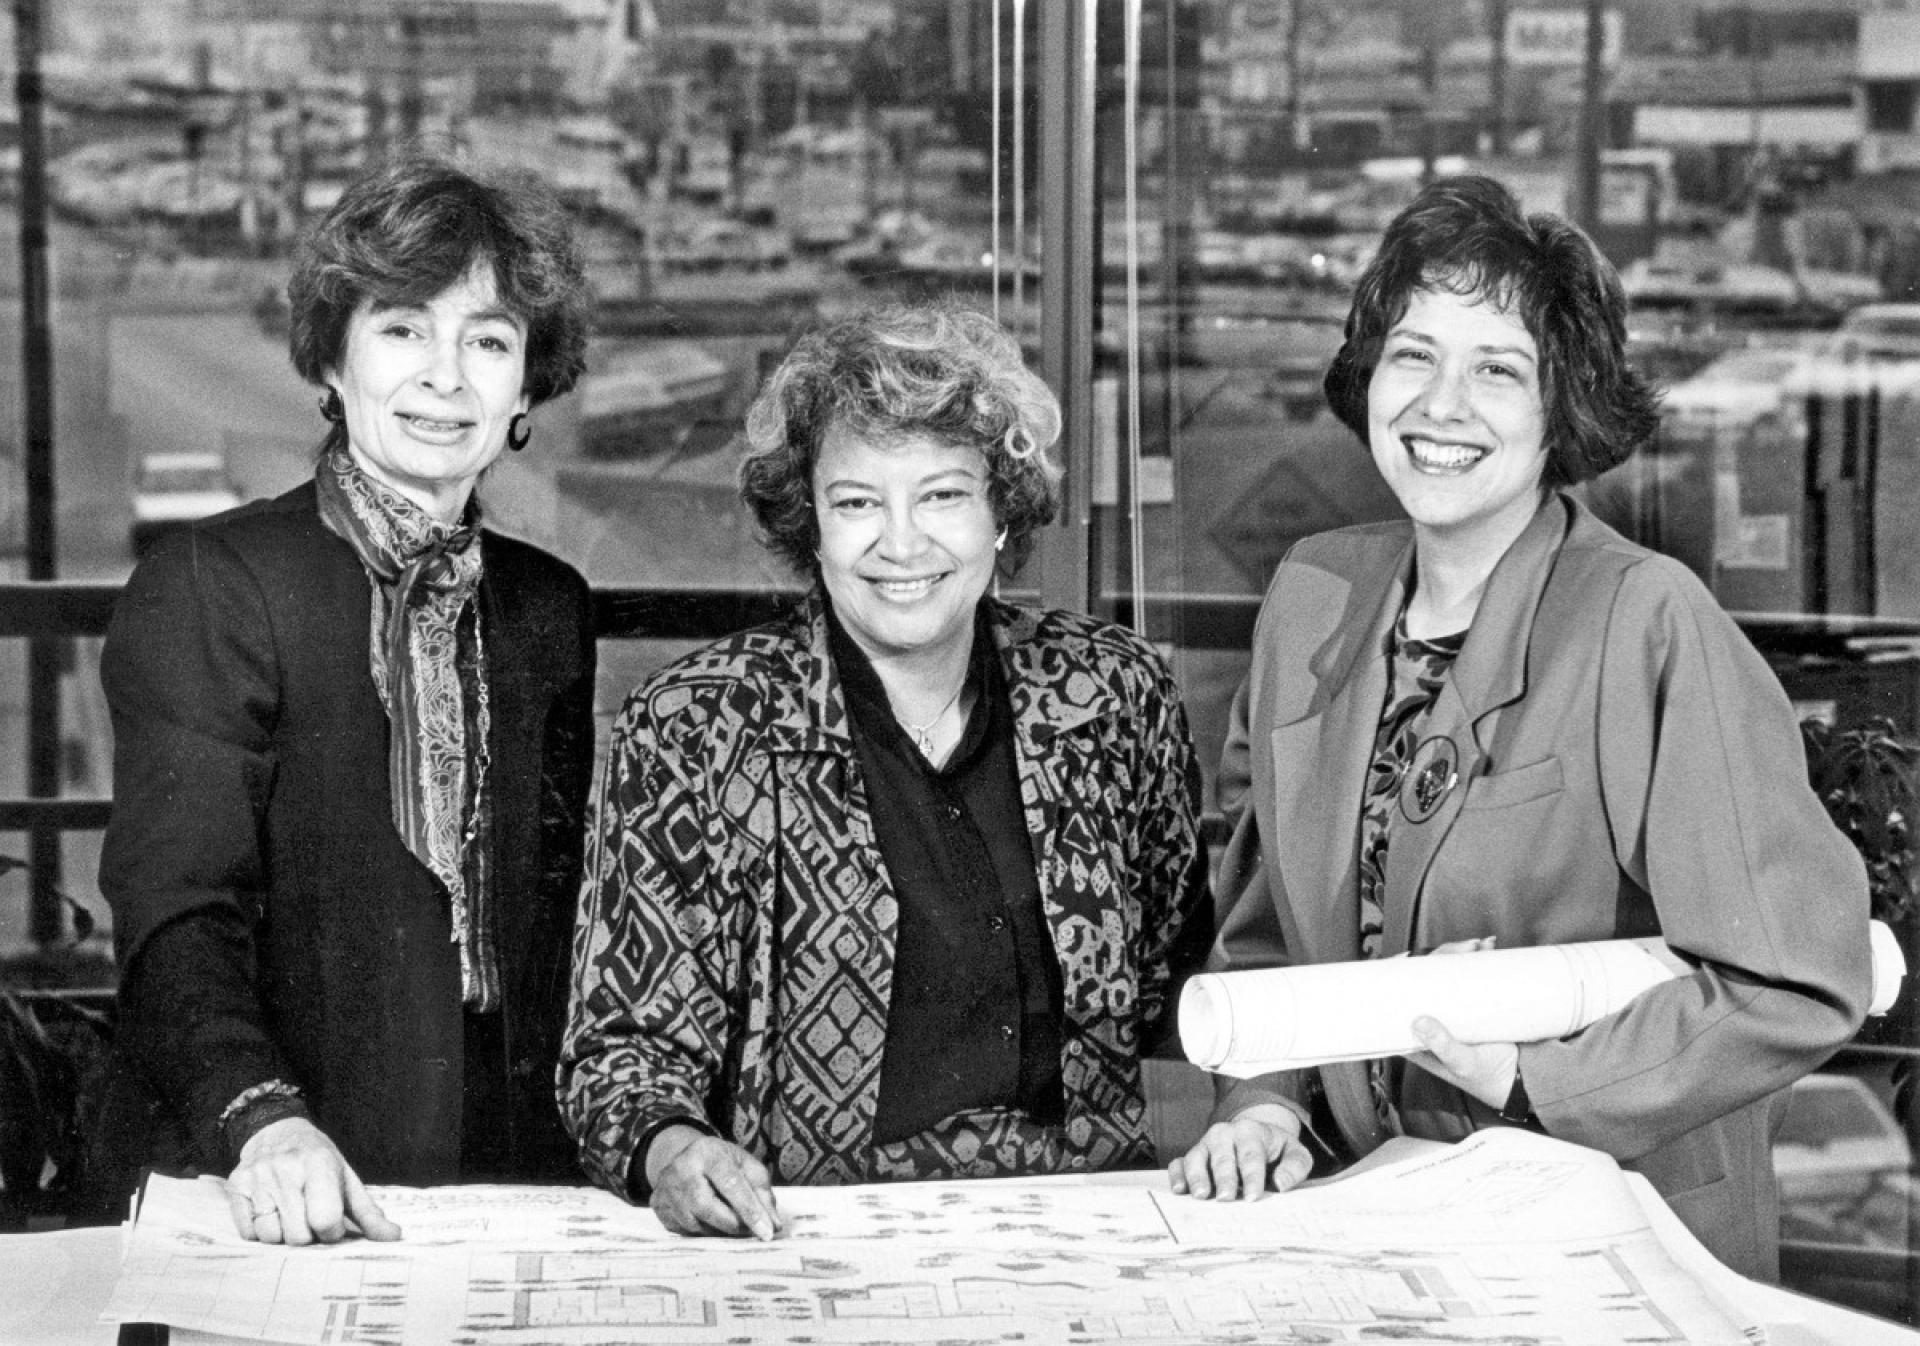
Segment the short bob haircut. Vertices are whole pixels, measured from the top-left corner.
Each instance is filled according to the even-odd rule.
[[[820,533],[813,500],[813,471],[827,432],[836,426],[870,441],[922,434],[942,443],[978,448],[987,459],[990,508],[1008,535],[1001,562],[1011,573],[1030,555],[1032,532],[1055,517],[1062,471],[1047,452],[1060,433],[1061,417],[1056,395],[1024,363],[1019,345],[1000,325],[978,310],[945,301],[871,308],[804,335],[768,379],[746,414],[747,452],[739,471],[740,490],[768,546],[804,576],[815,573]]]
[[[1625,359],[1627,299],[1616,272],[1584,234],[1558,215],[1524,215],[1512,193],[1490,177],[1466,174],[1429,183],[1387,227],[1378,251],[1356,285],[1341,347],[1325,375],[1324,390],[1333,412],[1365,443],[1368,438],[1368,387],[1387,333],[1404,315],[1416,290],[1441,289],[1490,301],[1516,314],[1537,344],[1547,455],[1541,486],[1548,489],[1581,483],[1624,461],[1654,433],[1658,423],[1657,395]]]
[[[349,321],[362,304],[408,306],[424,303],[464,279],[475,266],[490,267],[500,303],[526,326],[527,340],[523,388],[533,406],[567,392],[585,370],[589,301],[584,269],[567,215],[547,190],[531,175],[482,176],[438,157],[414,153],[356,180],[303,240],[287,290],[290,311],[289,350],[296,372],[316,386],[341,367]]]

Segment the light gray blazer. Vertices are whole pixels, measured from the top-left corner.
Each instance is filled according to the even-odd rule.
[[[1769,1152],[1780,1092],[1855,1034],[1871,995],[1864,865],[1810,790],[1794,715],[1772,671],[1694,576],[1678,563],[1627,541],[1570,498],[1553,495],[1498,565],[1422,737],[1444,735],[1458,748],[1459,782],[1423,824],[1396,817],[1387,866],[1383,956],[1489,934],[1511,947],[1659,934],[1698,970],[1646,993],[1626,1009],[1568,1038],[1521,1046],[1521,1075],[1548,1134],[1604,1151],[1647,1177],[1719,1259],[1746,1275],[1777,1279],[1778,1205]],[[1404,602],[1414,550],[1410,523],[1349,528],[1303,540],[1283,559],[1265,599],[1221,777],[1222,800],[1247,805],[1223,862],[1221,882],[1237,894],[1215,947],[1217,969],[1358,958],[1357,837],[1363,786],[1386,690],[1384,643]],[[1406,1068],[1396,1101],[1409,1134],[1453,1140],[1492,1120],[1489,1110],[1425,1072]],[[1362,1064],[1322,1070],[1330,1110],[1348,1147],[1363,1153],[1382,1141]],[[1227,1108],[1266,1089],[1299,1099],[1305,1081],[1273,1077],[1229,1092]]]

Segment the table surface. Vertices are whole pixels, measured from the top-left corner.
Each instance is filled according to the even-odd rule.
[[[47,1346],[136,1346],[117,1325],[101,1322],[99,1317],[113,1290],[121,1255],[122,1231],[116,1227],[0,1236],[0,1343]],[[1771,1346],[1917,1346],[1920,1332],[1755,1282],[1740,1281],[1683,1234],[1674,1251],[1693,1273],[1739,1295],[1741,1305],[1767,1321]],[[1677,1230],[1678,1222],[1648,1187],[1639,1195],[1650,1219],[1658,1226]],[[1128,1184],[1154,1180],[1150,1175],[1115,1175]],[[157,1346],[163,1335],[152,1332],[140,1346]],[[212,1339],[182,1332],[181,1337],[202,1343]]]

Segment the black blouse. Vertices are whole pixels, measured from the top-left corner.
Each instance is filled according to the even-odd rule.
[[[1032,845],[1020,800],[1010,697],[984,616],[977,617],[968,682],[975,704],[957,748],[941,769],[928,762],[896,718],[872,664],[829,610],[829,649],[844,687],[878,845],[900,905],[893,980],[873,1139],[880,1145],[910,1138],[960,1110],[1014,1106],[1045,1125],[1063,1120],[1061,976],[1042,909]]]

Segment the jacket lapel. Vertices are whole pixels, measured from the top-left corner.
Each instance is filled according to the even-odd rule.
[[[1412,552],[1410,540],[1392,566],[1382,568],[1376,592],[1326,610],[1338,621],[1334,633],[1308,663],[1311,686],[1338,688],[1323,710],[1272,730],[1267,751],[1274,792],[1273,818],[1282,820],[1283,834],[1262,838],[1267,857],[1282,879],[1274,891],[1277,913],[1298,963],[1349,962],[1359,957],[1357,906],[1358,822],[1372,742],[1386,692],[1385,640],[1403,601]],[[1333,1065],[1320,1071],[1329,1106],[1341,1131],[1358,1152],[1369,1151],[1387,1139],[1376,1118],[1365,1066]],[[1365,622],[1339,620],[1345,612],[1372,613]],[[1281,631],[1266,637],[1273,640],[1297,639],[1293,632]]]
[[[1064,782],[1058,776],[1060,763],[1079,760],[1079,754],[1062,754],[1052,746],[1055,739],[1122,712],[1124,708],[1103,682],[1081,678],[1069,689],[1044,665],[1044,650],[1035,640],[1039,616],[1031,611],[990,599],[990,629],[1006,676],[1012,713],[1016,767],[1024,816],[1030,838],[1053,837],[1066,805]],[[1035,853],[1034,860],[1043,909],[1057,938],[1067,915],[1086,916],[1098,927],[1102,913],[1084,908],[1091,896],[1080,891],[1049,855]],[[1077,1004],[1072,984],[1065,987],[1068,1006]],[[1063,972],[1071,974],[1073,960],[1062,957]]]
[[[825,610],[817,590],[797,612],[790,639],[782,643],[793,663],[768,675],[769,686],[797,689],[771,710],[762,738],[769,756],[764,834],[772,839],[757,909],[765,930],[747,954],[772,1006],[759,1088],[775,1149],[796,1132],[805,1137],[796,1147],[810,1152],[807,1172],[856,1181],[861,1157],[870,1146],[878,1095],[879,1053],[864,1053],[851,1075],[834,1044],[883,1041],[891,995],[898,922],[898,900],[878,848],[842,686],[828,654]],[[823,1118],[802,1101],[816,1087],[815,1074],[846,1091],[846,1104]],[[785,1056],[789,1064],[776,1073],[770,1063]]]
[[[796,611],[788,639],[782,642],[781,652],[787,663],[768,672],[767,681],[771,687],[797,689],[797,696],[780,698],[769,708],[767,722],[760,727],[770,751],[780,757],[824,755],[853,761],[855,753],[846,701],[828,653],[825,611],[817,591]],[[863,789],[854,781],[853,791],[862,797],[853,802],[864,804]]]
[[[1447,742],[1454,757],[1453,782],[1424,821],[1412,821],[1405,810],[1395,818],[1387,865],[1382,957],[1415,949],[1421,917],[1418,898],[1431,862],[1457,818],[1475,778],[1485,770],[1499,710],[1523,698],[1527,683],[1526,662],[1534,617],[1568,526],[1568,505],[1558,495],[1551,496],[1496,565],[1461,650],[1442,688],[1422,737],[1422,744]],[[1417,753],[1407,791],[1415,787],[1430,753]]]
[[[1313,686],[1338,688],[1323,710],[1272,730],[1267,751],[1274,784],[1273,817],[1284,821],[1285,834],[1265,838],[1266,850],[1282,881],[1274,893],[1283,919],[1297,918],[1297,948],[1301,962],[1347,961],[1358,957],[1357,886],[1358,822],[1371,745],[1386,691],[1383,643],[1402,602],[1411,544],[1382,575],[1378,594],[1349,606],[1348,611],[1373,612],[1370,622],[1344,622],[1309,663]],[[1271,638],[1291,639],[1285,631]]]
[[[1276,862],[1289,900],[1278,904],[1284,922],[1291,908],[1298,918],[1297,929],[1286,932],[1302,963],[1351,962],[1360,956],[1357,911],[1357,826],[1369,755],[1351,750],[1357,744],[1370,746],[1385,692],[1385,660],[1374,656],[1354,660],[1339,693],[1323,714],[1274,730],[1271,746],[1275,775],[1276,816],[1290,820],[1291,835],[1278,840]],[[1375,1113],[1365,1067],[1333,1066],[1322,1068],[1321,1081],[1335,1120],[1358,1152],[1367,1152],[1386,1140]],[[1358,648],[1378,652],[1386,629],[1379,619],[1369,625]],[[1384,605],[1387,626],[1399,604],[1400,583],[1392,585],[1392,601]]]
[[[1291,835],[1275,839],[1275,861],[1284,891],[1299,921],[1300,957],[1303,962],[1348,961],[1358,956],[1358,930],[1351,905],[1357,886],[1356,823],[1366,768],[1366,759],[1339,751],[1377,715],[1384,686],[1373,661],[1365,661],[1323,714],[1274,729],[1269,746],[1274,770],[1276,816],[1289,820]]]
[[[830,851],[840,845],[840,835],[853,848],[849,861],[857,872],[872,876],[880,897],[894,897],[872,827],[864,779],[860,773],[844,690],[830,660],[824,603],[816,590],[795,616],[795,665],[775,682],[802,689],[798,703],[785,708],[767,728],[767,742],[776,759],[777,788],[784,794],[791,791],[802,774],[811,775],[822,768],[821,757],[838,761],[845,780],[844,806],[832,821],[836,835],[824,839]],[[878,932],[891,950],[897,910],[890,899],[875,913]],[[880,993],[883,1004],[890,994],[891,964],[881,972]],[[802,816],[796,808],[782,808],[784,818]]]

